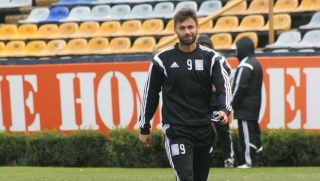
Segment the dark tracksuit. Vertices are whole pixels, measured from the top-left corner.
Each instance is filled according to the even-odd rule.
[[[260,64],[254,55],[254,45],[251,39],[247,37],[245,37],[236,42],[238,55],[237,56],[240,62],[238,66],[235,74],[234,81],[232,89],[233,97],[232,104],[234,111],[234,118],[238,119],[239,133],[240,142],[242,146],[243,154],[246,164],[250,166],[262,166],[262,149],[263,149],[261,140],[259,123],[258,123],[261,104],[261,93],[263,77],[263,73],[262,68]]]
[[[177,180],[182,181],[207,181],[210,165],[210,156],[215,135],[211,122],[212,114],[210,103],[212,92],[212,84],[216,85],[217,91],[217,97],[223,111],[228,115],[232,109],[229,103],[229,94],[231,90],[227,74],[223,69],[218,59],[220,58],[214,51],[198,44],[196,49],[191,52],[182,52],[177,44],[166,49],[155,55],[151,64],[145,86],[139,120],[139,126],[141,130],[141,134],[150,134],[151,120],[155,112],[159,102],[159,93],[162,91],[163,104],[161,109],[163,128],[165,135],[165,145],[169,161],[175,172]]]

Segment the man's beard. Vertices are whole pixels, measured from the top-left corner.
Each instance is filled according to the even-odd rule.
[[[194,36],[190,39],[192,40],[187,41],[181,37],[179,36],[178,35],[179,42],[183,45],[189,45],[193,44],[196,40],[196,36]]]

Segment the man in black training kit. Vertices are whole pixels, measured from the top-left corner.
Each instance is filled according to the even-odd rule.
[[[262,68],[260,64],[254,55],[254,44],[252,40],[248,37],[244,37],[236,42],[236,51],[237,57],[240,62],[237,68],[235,75],[232,89],[233,95],[232,105],[234,110],[234,118],[238,120],[238,126],[240,143],[242,148],[245,163],[237,168],[248,168],[261,166],[263,165],[262,156],[262,145],[260,129],[259,123],[258,123],[261,104],[261,93],[263,77],[263,73]]]
[[[232,108],[229,101],[231,90],[228,76],[219,61],[220,57],[212,50],[200,45],[196,42],[196,38],[199,27],[196,12],[190,8],[183,8],[176,13],[174,17],[174,30],[178,37],[179,41],[176,45],[169,47],[155,55],[151,64],[145,86],[139,120],[139,126],[141,130],[139,137],[142,143],[148,147],[152,144],[152,137],[150,131],[150,121],[153,117],[159,102],[159,94],[162,90],[162,97],[163,101],[162,110],[162,124],[165,137],[165,146],[170,164],[174,170],[177,181],[207,181],[209,173],[212,147],[215,135],[211,120],[220,120],[221,124],[226,124],[228,121],[228,116]],[[218,102],[221,106],[220,113],[213,118],[213,112],[210,103],[212,92],[212,84],[216,85]]]
[[[229,124],[219,124],[218,122],[214,122],[214,125],[223,150],[224,166],[227,167],[233,167],[234,161],[234,153],[232,139]],[[214,46],[209,36],[205,34],[201,34],[198,39],[198,43],[211,49],[214,49]],[[216,93],[215,87],[213,84],[213,92],[211,102],[212,110],[217,111],[220,109],[219,106]],[[231,67],[223,56],[220,60],[224,68],[228,74],[230,82],[232,81],[231,72]]]

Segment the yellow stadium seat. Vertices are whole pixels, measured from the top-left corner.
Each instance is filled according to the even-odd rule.
[[[48,37],[53,39],[60,38],[70,38],[75,34],[76,34],[79,28],[78,24],[73,22],[69,22],[71,23],[64,23],[60,25],[58,31],[55,35],[56,36]]]
[[[26,46],[24,50],[24,52],[22,56],[41,56],[46,49],[46,45],[45,41],[30,41]]]
[[[140,31],[136,32],[135,35],[141,36],[157,34],[162,31],[163,31],[164,27],[164,24],[162,20],[160,19],[148,19],[142,23],[142,27],[141,27]]]
[[[214,21],[210,20],[205,23],[199,26],[199,30],[198,33],[204,33],[212,29],[213,27],[213,22]],[[198,18],[198,21],[199,23],[205,19],[205,17],[201,17],[203,18]]]
[[[84,54],[86,53],[87,41],[86,39],[82,39],[78,38],[80,39],[73,39],[68,42],[67,45],[62,51],[58,52],[57,51],[57,55],[81,55],[83,52]]]
[[[115,33],[114,36],[130,36],[135,35],[136,32],[140,31],[142,24],[140,20],[127,20],[123,22],[121,26],[120,30]]]
[[[214,46],[214,49],[217,50],[226,49],[230,49],[232,45],[233,41],[232,43],[232,35],[229,33],[217,33],[219,34],[215,34],[210,37],[211,40]]]
[[[127,37],[116,37],[112,39],[111,40],[107,50],[106,54],[117,54],[126,53],[126,51],[128,51],[131,47],[131,40]]]
[[[275,14],[273,18],[273,24],[274,22],[273,29],[276,30],[289,30],[291,27],[291,16],[288,14]],[[265,26],[259,29],[259,31],[268,31],[269,29],[269,21],[268,21]]]
[[[12,40],[23,40],[28,39],[32,37],[37,33],[38,29],[37,25],[35,24],[24,24],[20,26],[19,26],[17,31],[9,38]]]
[[[157,35],[165,35],[174,34],[174,22],[172,18],[171,21],[170,19],[166,25],[165,29],[162,31],[156,34]]]
[[[109,40],[106,38],[100,37],[96,37],[98,38],[93,38],[89,40],[86,50],[87,51],[83,54],[106,54],[109,43]]]
[[[258,36],[256,32],[242,32],[244,33],[239,33],[236,37],[232,46],[230,47],[235,48],[236,46],[236,42],[243,37],[248,37],[252,39],[254,43],[255,48],[257,48],[258,44]]]
[[[219,18],[216,23],[216,24],[213,29],[212,29],[207,32],[211,33],[226,32],[228,32],[236,28],[239,26],[239,20],[237,16],[225,16],[220,18]]]
[[[0,42],[0,53],[4,51],[5,49],[5,43],[4,42]]]
[[[24,51],[25,47],[26,46],[24,41],[11,41],[7,43],[5,48],[4,51],[1,52],[0,57],[18,57],[22,55]]]
[[[17,26],[13,24],[5,24],[1,26],[0,29],[0,40],[5,40],[10,39],[10,38],[17,30]]]
[[[237,28],[229,30],[232,31],[236,32],[249,31],[255,31],[260,29],[265,25],[265,21],[263,16],[261,15],[246,15],[242,20],[240,24]]]
[[[297,12],[313,11],[320,11],[320,0],[302,0],[300,4],[296,10],[294,11]]]
[[[244,1],[234,7],[230,9],[223,13],[223,15],[237,15],[243,13],[245,10],[246,12],[247,6],[247,1]],[[228,6],[231,2],[231,0],[229,0],[226,4],[225,6]]]
[[[247,10],[243,12],[239,13],[242,14],[255,14],[268,13],[269,4],[269,0],[253,0],[250,4]]]
[[[140,37],[135,40],[132,46],[127,52],[128,53],[152,53],[154,48],[156,44],[156,41],[154,37],[150,36],[142,36],[144,37]]]
[[[102,23],[98,32],[94,35],[92,36],[97,37],[106,37],[111,36],[120,30],[121,26],[121,23],[118,21],[109,21]]]
[[[58,52],[60,52],[66,48],[67,44],[65,40],[58,39],[56,40],[52,40],[47,43],[45,51],[40,54],[39,56],[54,56],[58,54],[60,53]]]
[[[33,37],[30,37],[30,39],[47,39],[55,36],[58,31],[58,25],[54,24],[45,24],[41,26],[40,26],[36,34],[35,33]]]
[[[176,35],[167,35],[169,36],[165,36],[161,38],[160,39],[157,44],[157,50],[155,51],[159,52],[169,47],[174,45],[179,42],[178,37],[177,39]],[[174,40],[171,41],[167,43],[160,47],[159,46],[169,39],[173,38],[171,37],[175,37]]]
[[[89,22],[85,22],[81,23],[81,24],[76,34],[75,34],[71,37],[76,38],[89,37],[93,37],[94,35],[98,33],[100,26],[98,22],[88,21]]]
[[[291,12],[295,11],[298,8],[299,2],[298,0],[277,0],[275,3],[275,4],[273,9],[274,13]]]

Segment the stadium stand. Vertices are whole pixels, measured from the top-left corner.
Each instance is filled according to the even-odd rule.
[[[57,38],[70,38],[74,36],[77,32],[79,28],[79,25],[78,24],[73,22],[68,22],[70,23],[62,23],[59,27],[58,31],[57,32],[54,36],[50,37],[47,38],[50,38],[54,39]]]
[[[289,30],[291,27],[291,16],[288,14],[275,14],[273,18],[273,26],[274,30]],[[269,21],[268,21],[265,26],[259,29],[258,31],[268,31],[269,29]]]
[[[231,49],[235,49],[235,45],[237,41],[243,37],[249,37],[253,40],[255,48],[259,47],[258,46],[258,39],[259,41],[258,34],[255,32],[244,32],[237,34],[236,38],[235,38],[233,43],[231,47]]]
[[[44,51],[45,51],[46,47],[46,42],[44,41],[32,41],[28,42],[24,50],[20,56],[24,57],[25,56],[27,57],[34,56],[32,57],[37,56],[41,56]]]
[[[87,43],[88,43],[86,39],[81,38],[77,39],[73,39],[68,42],[65,48],[60,51],[55,54],[57,55],[80,55],[86,52]]]
[[[114,33],[113,36],[129,36],[133,35],[133,36],[137,35],[135,33],[140,31],[142,26],[142,24],[140,20],[126,20],[128,21],[124,21],[121,26],[120,30]]]
[[[85,22],[86,20],[91,21],[102,21],[106,19],[107,19],[108,15],[109,14],[111,9],[110,5],[98,5],[94,6],[91,10],[91,12],[89,16],[85,17],[84,18]]]
[[[241,14],[247,10],[247,1],[244,1],[234,7],[230,9],[223,13],[223,15],[237,15]],[[225,6],[227,6],[227,5],[232,3],[231,0],[227,2]]]
[[[20,41],[11,41],[7,43],[3,51],[1,52],[0,57],[17,57],[21,56],[24,51],[26,45],[24,41],[18,40]]]
[[[24,7],[28,7],[32,6],[32,0],[15,0],[7,1],[9,0],[4,0],[4,2],[1,2],[0,7],[1,8],[15,8]]]
[[[51,9],[49,14],[47,18],[46,19],[39,22],[39,23],[43,23],[58,22],[62,19],[64,19],[68,17],[69,13],[69,9],[66,7],[55,7]]]
[[[153,7],[150,5],[152,4],[140,4],[133,6],[133,7],[128,15],[122,18],[123,20],[136,19],[144,19],[142,18],[147,17],[152,13]]]
[[[52,37],[54,37],[58,32],[59,27],[58,26],[57,24],[43,24],[45,25],[41,25],[38,29],[37,33],[35,34],[31,37],[28,38],[30,39],[46,39]]]
[[[102,37],[108,37],[113,35],[121,29],[121,25],[120,21],[105,21],[107,22],[103,22],[100,26],[99,31],[94,35],[92,36],[95,37],[99,36]]]
[[[106,20],[120,20],[124,17],[128,16],[131,10],[131,7],[127,4],[118,4],[120,5],[115,5],[111,7],[110,11],[105,19]]]
[[[80,24],[78,31],[74,34],[73,33],[72,38],[88,38],[92,37],[99,32],[100,26],[98,22],[92,21],[87,21],[89,22],[84,22]]]
[[[10,39],[10,38],[17,30],[17,26],[13,24],[5,24],[1,26],[0,29],[0,40],[6,40]]]
[[[216,23],[216,24],[213,28],[213,29],[206,31],[209,33],[227,32],[228,32],[233,29],[237,28],[239,25],[239,20],[237,16],[225,16],[220,18],[219,18]]]
[[[155,35],[163,31],[164,25],[162,19],[149,19],[145,21],[144,21],[142,25],[140,30],[134,33],[138,36]]]
[[[303,37],[301,41],[297,43],[290,46],[290,48],[312,48],[316,46],[316,44],[320,42],[320,30],[311,30],[307,32]]]
[[[171,21],[170,19],[166,26],[164,30],[156,34],[157,35],[167,35],[175,33],[174,32],[174,22],[172,18]]]
[[[200,33],[200,34],[204,32],[206,32],[212,29],[213,27],[213,21],[211,20],[209,21],[208,21],[202,24],[200,24],[198,33]],[[199,17],[198,20],[198,22],[204,21],[204,18],[203,17]]]
[[[70,12],[67,17],[59,20],[59,22],[72,22],[81,21],[85,18],[83,17],[88,17],[90,15],[91,9],[87,6],[80,6],[72,8]]]
[[[66,48],[67,44],[65,40],[59,39],[54,39],[56,40],[52,40],[48,42],[46,46],[45,51],[42,52],[38,55],[41,56],[46,57],[55,56],[59,54],[59,52]]]
[[[210,15],[210,14],[215,12],[222,8],[222,4],[221,1],[213,0],[209,0],[207,1],[203,1],[203,2],[199,8],[197,12],[197,16],[206,16]]]
[[[261,15],[248,15],[243,18],[239,26],[229,31],[241,32],[246,31],[256,31],[260,29],[265,25],[265,21],[263,16]]]
[[[131,54],[140,53],[152,53],[154,48],[156,44],[156,41],[154,37],[150,36],[144,36],[137,38],[134,42],[131,48],[124,53],[128,53]]]
[[[31,12],[27,19],[23,20],[19,20],[19,23],[37,23],[44,20],[48,17],[50,12],[49,8],[45,7],[40,7],[38,8],[34,8]]]
[[[180,1],[182,2],[178,2],[178,3],[175,7],[174,11],[170,14],[167,15],[163,18],[172,19],[174,15],[177,11],[178,11],[183,8],[191,8],[195,10],[197,13],[198,9],[198,6],[196,2],[194,1]]]
[[[320,12],[318,12],[314,14],[311,19],[309,23],[308,24],[299,26],[299,29],[313,29],[320,28]]]
[[[92,55],[99,54],[104,54],[106,52],[109,45],[109,40],[107,38],[97,37],[98,38],[93,38],[89,40],[86,49],[86,51],[81,54],[84,54]]]
[[[300,4],[296,10],[295,11],[295,12],[299,12],[314,11],[320,11],[320,0],[302,0]]]
[[[229,33],[216,33],[218,34],[213,34],[210,38],[213,44],[214,44],[214,48],[217,50],[230,49],[232,45],[233,41],[232,40],[232,35]]]
[[[273,11],[276,13],[293,12],[298,8],[299,2],[298,0],[277,0],[274,6]]]
[[[247,14],[245,15],[252,14],[266,14],[268,12],[269,0],[253,0],[250,4],[247,10],[245,11],[240,12],[237,14]]]
[[[160,2],[156,4],[153,9],[152,13],[145,17],[148,18],[163,18],[168,15],[171,15],[174,11],[174,4],[171,2]]]
[[[118,37],[111,39],[110,43],[107,49],[104,53],[107,54],[122,54],[129,50],[131,47],[131,42],[130,38],[126,37]]]
[[[12,35],[10,38],[10,40],[24,40],[28,39],[32,37],[34,37],[38,30],[38,28],[36,24],[24,24],[20,26],[19,26],[17,31],[13,34]]]
[[[274,49],[279,48],[288,48],[293,44],[297,43],[301,41],[301,34],[300,32],[295,30],[290,30],[292,31],[287,31],[280,34],[280,35],[276,41],[275,43],[266,45],[266,48]]]

